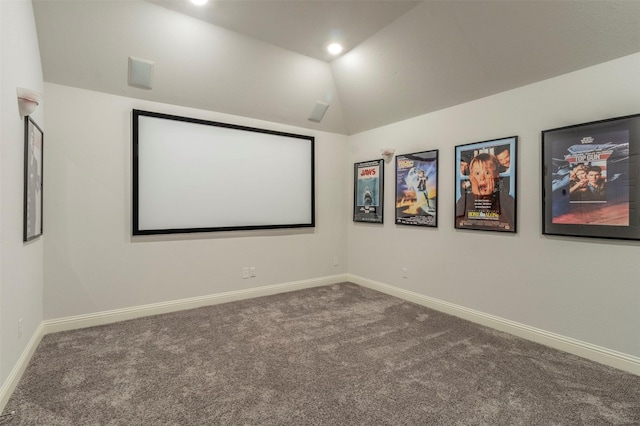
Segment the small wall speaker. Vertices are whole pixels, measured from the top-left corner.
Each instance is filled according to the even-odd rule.
[[[329,106],[329,104],[324,102],[318,101],[317,101],[308,119],[310,121],[319,123],[322,120],[325,113]]]
[[[128,82],[129,86],[148,90],[152,88],[152,80],[154,67],[155,63],[151,61],[133,57],[129,57],[129,65]]]

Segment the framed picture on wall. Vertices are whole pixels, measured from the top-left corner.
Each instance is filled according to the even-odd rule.
[[[41,129],[30,116],[26,116],[25,121],[24,180],[24,202],[23,241],[29,241],[34,239],[41,235],[43,230],[43,134]]]
[[[640,197],[638,153],[640,155],[640,114],[636,114],[542,131],[543,181],[543,234],[640,240],[640,216],[638,212]]]
[[[427,151],[401,155],[396,155],[395,206],[395,224],[437,227],[437,200],[438,178],[438,150]]]
[[[353,222],[383,223],[383,198],[384,176],[384,164],[382,159],[358,163],[354,163],[354,207]]]
[[[516,181],[517,171],[517,136],[503,138],[455,146],[455,228],[516,233],[516,211],[517,189]]]

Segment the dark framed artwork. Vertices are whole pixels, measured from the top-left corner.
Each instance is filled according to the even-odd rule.
[[[516,233],[517,171],[517,136],[503,138],[455,146],[455,228],[462,229],[484,230]]]
[[[31,117],[27,116],[25,120],[24,185],[24,209],[23,232],[23,241],[29,241],[38,237],[42,234],[43,228],[43,132]]]
[[[354,207],[353,222],[383,223],[383,207],[384,167],[384,161],[382,159],[358,163],[354,163]]]
[[[543,209],[543,234],[604,238],[629,239],[640,240],[639,207],[640,195],[638,157],[640,150],[640,114],[636,114],[542,131],[543,185],[542,203]]]
[[[427,151],[401,155],[396,155],[395,208],[395,224],[437,227],[437,200],[438,178],[438,150]]]

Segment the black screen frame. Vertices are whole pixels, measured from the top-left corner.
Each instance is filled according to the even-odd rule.
[[[167,234],[202,233],[211,232],[298,228],[311,228],[316,226],[315,211],[315,137],[311,136],[277,131],[213,121],[155,112],[133,109],[132,114],[132,236]],[[149,229],[141,229],[140,216],[140,151],[139,147],[140,141],[140,117],[148,117],[214,127],[253,133],[286,137],[310,144],[308,161],[309,161],[310,182],[309,193],[310,211],[307,220],[297,222],[247,225],[230,225],[218,226],[213,218],[210,226],[181,227],[173,226]],[[273,202],[278,202],[274,198]]]

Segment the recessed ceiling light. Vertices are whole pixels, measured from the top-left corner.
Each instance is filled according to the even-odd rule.
[[[342,52],[343,48],[339,43],[333,43],[329,45],[328,45],[327,49],[330,54],[336,55]]]
[[[192,3],[199,6],[206,4],[209,1],[207,0],[190,0],[191,2]]]

